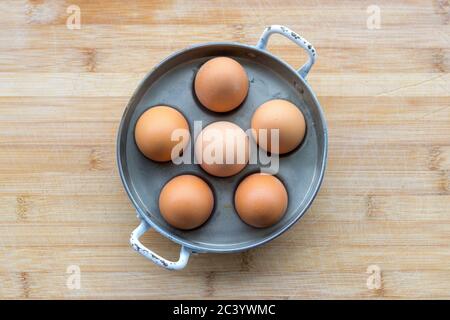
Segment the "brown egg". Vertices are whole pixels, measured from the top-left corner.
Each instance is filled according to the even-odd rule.
[[[240,127],[233,123],[225,121],[219,121],[211,124],[204,128],[198,136],[195,143],[195,156],[197,161],[205,171],[212,175],[222,177],[226,177],[234,175],[241,171],[246,165],[249,159],[249,139],[246,133]]]
[[[245,178],[239,185],[235,193],[235,208],[242,220],[253,227],[262,228],[271,226],[278,222],[284,215],[286,211],[288,203],[288,194],[282,182],[274,176],[261,173],[256,173]]]
[[[251,121],[252,133],[259,146],[265,150],[275,153],[283,154],[291,151],[297,147],[302,141],[305,135],[306,127],[305,119],[302,113],[295,105],[288,101],[279,99],[271,100],[261,105],[254,113]],[[271,129],[279,129],[279,143],[278,152],[275,144],[272,143],[271,138]],[[261,135],[266,137],[267,140],[261,139]]]
[[[210,60],[203,64],[196,75],[194,85],[196,95],[204,107],[216,112],[226,112],[236,108],[241,104],[247,95],[249,86],[248,79],[245,69],[236,61],[227,57],[218,57]]]
[[[160,211],[164,219],[171,225],[176,228],[187,230],[198,227],[204,223],[211,215],[214,205],[214,197],[209,185],[200,178],[193,175],[182,175],[174,178],[167,183],[163,188],[160,194],[159,201],[159,205]]]
[[[178,156],[181,151],[185,149],[189,141],[189,127],[188,123],[182,114],[175,109],[167,106],[155,106],[144,112],[137,121],[135,129],[135,140],[139,149],[144,155],[152,160],[162,162],[171,160],[172,149],[180,151],[174,157]],[[182,138],[177,135],[177,129],[182,129],[185,134]],[[173,133],[175,139],[171,138]],[[177,146],[180,148],[173,149]]]

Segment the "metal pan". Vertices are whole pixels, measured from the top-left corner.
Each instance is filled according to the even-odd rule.
[[[191,253],[213,252],[218,253],[238,252],[259,246],[279,236],[301,218],[311,204],[319,189],[324,175],[327,155],[327,128],[319,102],[305,79],[316,58],[316,51],[310,43],[286,27],[275,25],[266,28],[256,46],[224,42],[219,42],[196,45],[173,54],[156,66],[142,81],[133,95],[124,112],[118,133],[117,146],[117,158],[120,175],[127,193],[135,207],[141,223],[131,234],[130,243],[135,250],[158,265],[172,270],[185,268]],[[252,114],[260,104],[274,98],[286,99],[298,106],[306,117],[307,133],[301,146],[294,151],[280,158],[278,177],[284,182],[290,197],[286,214],[276,225],[263,229],[253,228],[242,222],[234,210],[233,197],[237,185],[245,176],[258,170],[258,165],[249,165],[237,175],[227,178],[219,178],[208,175],[196,164],[175,165],[171,163],[158,163],[145,158],[139,151],[134,140],[134,127],[139,116],[151,106],[163,104],[177,108],[188,120],[191,126],[194,120],[202,120],[204,127],[212,122],[222,120],[232,121],[245,130],[249,128]],[[196,72],[203,63],[214,56],[229,56],[240,62],[244,67],[249,77],[250,87],[248,95],[242,106],[231,112],[224,114],[210,113],[197,101],[193,89],[193,82]],[[159,193],[164,184],[175,176],[187,173],[198,175],[210,184],[215,195],[215,207],[211,217],[203,226],[191,231],[178,230],[167,224],[160,214],[158,206]],[[287,64],[267,51],[266,47],[269,36],[275,33],[283,35],[307,51],[308,62],[297,71]],[[171,240],[182,245],[179,260],[174,262],[166,260],[143,245],[138,239],[151,227]],[[196,138],[192,136],[191,145]]]

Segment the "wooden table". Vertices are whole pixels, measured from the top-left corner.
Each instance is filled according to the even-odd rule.
[[[72,28],[77,7],[69,7],[73,1],[0,1],[0,298],[396,298],[450,298],[450,5],[447,0],[357,1],[344,0],[260,1],[179,1],[98,1],[74,0],[81,12],[81,29]],[[329,127],[329,161],[323,187],[308,214],[287,233],[263,247],[240,254],[224,255],[204,254],[192,257],[187,268],[180,272],[169,272],[154,265],[132,251],[128,244],[129,233],[139,223],[119,179],[115,159],[115,138],[122,112],[138,82],[155,64],[174,51],[195,43],[224,40],[255,44],[264,27],[271,24],[285,24],[316,45],[319,56],[308,80],[322,103]],[[300,66],[305,60],[305,54],[286,39],[274,35],[268,49],[294,66]],[[155,232],[150,232],[143,241],[169,258],[177,257],[179,247]],[[79,290],[74,281],[78,267],[81,273]],[[379,8],[381,21],[377,29],[376,16]]]

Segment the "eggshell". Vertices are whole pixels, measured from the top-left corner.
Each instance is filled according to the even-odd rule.
[[[212,175],[220,177],[226,177],[234,175],[241,171],[247,164],[249,157],[249,140],[247,135],[240,127],[233,123],[225,121],[219,121],[211,124],[204,128],[198,136],[195,145],[195,156],[197,161],[205,171]]]
[[[249,86],[248,79],[245,69],[236,61],[227,57],[218,57],[210,60],[203,64],[196,75],[194,84],[196,96],[204,106],[212,111],[219,112],[226,112],[234,109],[240,105],[247,95]]]
[[[275,153],[283,154],[291,151],[297,147],[305,137],[306,127],[305,119],[302,113],[295,105],[288,101],[279,99],[275,99],[262,104],[254,113],[251,121],[252,133],[259,146],[265,150]],[[271,140],[271,129],[279,129],[279,148],[278,153]],[[260,140],[260,133],[267,137],[267,143],[263,142],[264,138]],[[261,131],[261,129],[266,129],[266,131]]]
[[[239,185],[235,193],[235,207],[241,219],[248,224],[254,227],[263,228],[271,226],[278,222],[284,215],[286,211],[288,203],[288,194],[282,182],[274,176],[260,173],[256,173],[245,178]]]
[[[160,211],[164,219],[171,225],[176,228],[187,230],[198,227],[207,221],[211,214],[214,206],[214,196],[208,184],[199,177],[192,175],[182,175],[174,178],[167,183],[163,188],[160,194],[159,201],[159,205]]]
[[[135,141],[140,151],[147,157],[155,161],[163,162],[171,160],[171,156],[172,150],[178,143],[182,143],[182,150],[184,150],[189,141],[189,127],[188,123],[182,114],[175,109],[167,106],[156,106],[149,109],[142,114],[138,120],[135,127]],[[186,133],[186,138],[172,141],[172,135],[176,129],[183,129]]]

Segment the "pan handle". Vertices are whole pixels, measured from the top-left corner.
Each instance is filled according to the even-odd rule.
[[[300,75],[305,79],[316,59],[317,54],[315,48],[305,39],[290,29],[284,26],[278,25],[271,25],[265,29],[261,36],[259,41],[256,46],[256,47],[260,49],[265,50],[270,36],[275,33],[281,34],[295,43],[307,51],[309,57],[308,60],[298,71]]]
[[[142,219],[140,224],[131,234],[130,243],[133,249],[146,258],[150,260],[154,263],[160,266],[170,270],[180,270],[184,268],[187,264],[189,259],[190,254],[190,250],[181,245],[180,256],[177,262],[170,261],[160,256],[149,249],[142,244],[139,239],[147,231],[152,227]]]

